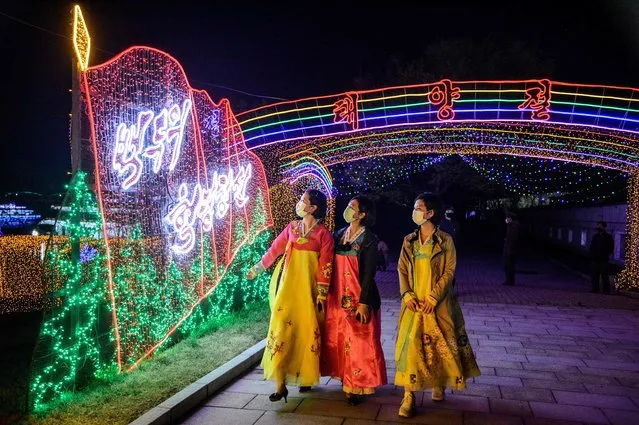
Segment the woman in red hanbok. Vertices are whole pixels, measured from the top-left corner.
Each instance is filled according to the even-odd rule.
[[[381,332],[380,296],[374,279],[376,271],[378,253],[377,249],[378,239],[367,226],[375,224],[375,204],[369,197],[357,196],[350,201],[344,213],[344,218],[349,225],[335,233],[335,243],[334,272],[327,300],[326,318],[321,361],[323,375],[331,376],[342,381],[343,390],[350,405],[360,403],[362,395],[373,394],[376,387],[387,384],[386,365],[380,340]]]

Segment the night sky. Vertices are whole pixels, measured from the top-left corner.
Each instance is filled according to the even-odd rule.
[[[225,86],[256,95],[289,99],[333,93],[357,88],[355,82],[365,76],[367,88],[394,84],[387,77],[388,59],[393,56],[406,60],[419,58],[426,46],[450,39],[491,40],[497,44],[517,39],[541,52],[544,58],[554,62],[553,80],[639,87],[639,2],[628,0],[595,1],[589,6],[583,1],[433,2],[423,0],[421,6],[395,1],[376,6],[371,3],[325,2],[290,2],[273,5],[229,1],[192,3],[183,0],[166,6],[158,2],[131,2],[104,1],[81,1],[92,38],[91,64],[96,65],[132,45],[149,45],[168,52],[181,62],[193,87],[207,89],[214,99],[229,97],[237,112],[244,106],[270,100],[216,87]],[[14,2],[0,5],[0,27],[2,55],[2,120],[0,174],[0,194],[12,190],[32,190],[48,193],[61,191],[70,169],[69,128],[71,69],[71,32],[71,3],[50,1]]]

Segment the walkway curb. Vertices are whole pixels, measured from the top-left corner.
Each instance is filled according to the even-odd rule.
[[[192,409],[212,396],[222,388],[249,370],[260,361],[266,346],[266,338],[235,357],[231,360],[180,391],[157,406],[151,409],[128,425],[170,425],[175,424],[181,419]]]

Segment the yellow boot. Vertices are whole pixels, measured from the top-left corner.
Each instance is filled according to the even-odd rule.
[[[443,387],[434,387],[432,390],[432,401],[443,401],[445,398],[445,388]]]
[[[413,392],[405,392],[405,394],[398,412],[398,416],[405,418],[409,418],[413,416],[415,412],[416,406],[416,402],[415,397]]]

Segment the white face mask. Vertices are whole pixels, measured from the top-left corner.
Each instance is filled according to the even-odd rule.
[[[306,204],[302,201],[300,200],[296,205],[296,213],[300,218],[304,218],[308,213],[304,210],[306,209]]]
[[[425,215],[423,211],[416,209],[414,209],[412,215],[412,219],[415,224],[419,226],[426,222]]]

